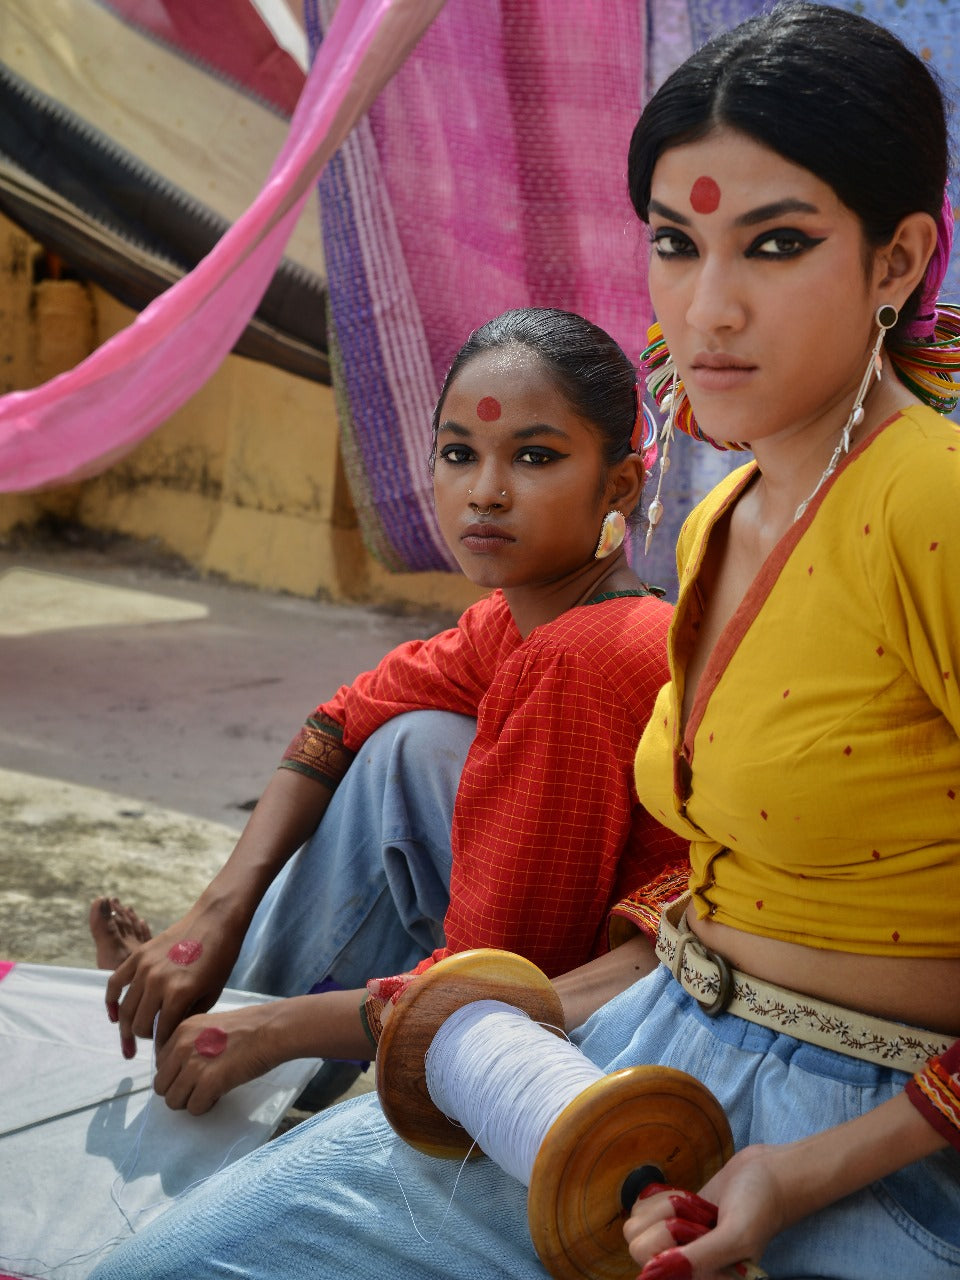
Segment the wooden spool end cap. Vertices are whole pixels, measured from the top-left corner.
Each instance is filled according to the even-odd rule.
[[[528,1220],[533,1244],[544,1266],[555,1280],[634,1280],[638,1268],[630,1258],[622,1233],[621,1187],[632,1170],[645,1164],[659,1166],[668,1185],[696,1191],[733,1155],[732,1135],[725,1113],[713,1094],[691,1075],[668,1067],[640,1066],[614,1072],[589,1087],[569,1104],[550,1128],[533,1165],[528,1200]]]
[[[475,949],[451,956],[434,965],[408,987],[395,1006],[380,1039],[376,1061],[376,1085],[381,1105],[388,1122],[405,1142],[431,1156],[461,1159],[473,1144],[471,1136],[437,1109],[427,1092],[425,1074],[425,1055],[440,1025],[461,1006],[484,999],[500,1000],[528,1014],[536,1022],[563,1028],[563,1007],[549,979],[535,965],[514,953],[493,949]]]

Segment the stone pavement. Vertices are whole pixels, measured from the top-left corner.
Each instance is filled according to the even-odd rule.
[[[88,967],[94,963],[86,923],[89,900],[107,892],[131,902],[156,930],[177,918],[224,859],[289,740],[314,706],[405,638],[430,634],[452,620],[442,615],[404,616],[262,592],[201,578],[133,544],[117,542],[106,545],[0,547],[0,958]]]

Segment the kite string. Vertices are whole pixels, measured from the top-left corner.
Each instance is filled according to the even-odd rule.
[[[117,1173],[111,1185],[110,1198],[121,1217],[126,1228],[126,1233],[117,1234],[89,1250],[71,1255],[57,1262],[49,1263],[33,1255],[20,1256],[0,1255],[0,1262],[5,1268],[11,1265],[29,1264],[32,1269],[19,1271],[28,1280],[44,1280],[63,1268],[91,1260],[137,1232],[136,1224],[143,1215],[157,1209],[170,1207],[191,1191],[198,1187],[226,1167],[235,1149],[245,1141],[244,1137],[239,1138],[229,1148],[215,1170],[189,1184],[173,1197],[159,1200],[128,1213],[119,1200],[123,1189],[132,1180],[141,1156],[144,1136],[150,1115],[162,1105],[158,1097],[151,1093],[141,1113],[130,1149],[117,1166]],[[151,1054],[151,1078],[156,1075],[156,1037],[159,1013],[154,1018]],[[119,1098],[131,1096],[135,1090],[103,1100],[90,1106],[110,1105]],[[129,1162],[129,1172],[123,1172]]]

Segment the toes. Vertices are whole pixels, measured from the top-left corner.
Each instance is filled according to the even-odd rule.
[[[129,938],[136,937],[134,924],[139,924],[139,918],[115,898],[102,897],[94,900],[89,911],[89,926],[95,944],[96,962],[99,968],[110,970],[116,969],[130,954]],[[147,940],[138,937],[138,941]]]

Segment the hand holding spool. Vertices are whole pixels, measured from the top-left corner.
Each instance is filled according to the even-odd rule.
[[[377,1089],[386,1118],[402,1139],[428,1155],[462,1159],[476,1142],[501,1166],[528,1186],[528,1222],[536,1253],[555,1280],[631,1280],[637,1274],[622,1235],[622,1215],[649,1181],[695,1191],[717,1172],[734,1151],[728,1121],[715,1097],[690,1075],[666,1067],[641,1066],[605,1075],[553,1029],[563,1027],[562,1006],[549,980],[533,965],[508,951],[476,950],[445,959],[411,984],[398,1001],[381,1037],[377,1058]],[[756,1268],[738,1274],[763,1276]]]

